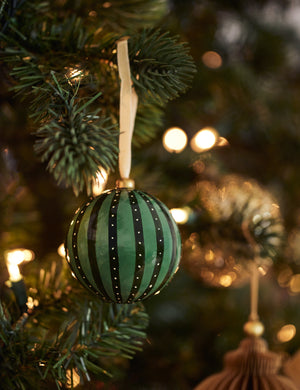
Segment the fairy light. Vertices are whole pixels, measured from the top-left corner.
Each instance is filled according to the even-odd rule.
[[[277,334],[277,338],[279,342],[283,343],[287,342],[291,340],[295,337],[296,333],[296,327],[292,324],[288,324],[286,325],[285,325],[279,330]]]
[[[26,249],[16,249],[12,250],[9,250],[4,253],[5,258],[7,267],[9,274],[9,278],[11,282],[17,282],[23,279],[21,274],[18,266],[22,263],[31,261],[34,259],[35,255],[33,251]]]
[[[9,275],[9,278],[10,282],[18,282],[22,280],[22,276],[20,272],[19,268],[17,264],[7,263],[7,267]]]
[[[184,224],[188,221],[190,213],[190,209],[187,207],[185,208],[174,208],[170,210],[170,212],[177,224]]]
[[[9,275],[9,281],[8,283],[12,290],[15,296],[17,302],[22,313],[27,311],[27,296],[26,287],[22,276],[20,272],[19,265],[22,263],[27,262],[33,260],[35,256],[33,251],[26,249],[16,249],[10,250],[5,252],[4,254]]]
[[[191,141],[191,148],[196,152],[202,152],[210,149],[214,146],[216,145],[218,138],[218,134],[216,130],[214,128],[210,127],[205,127],[197,132]]]
[[[93,183],[92,191],[94,196],[100,195],[103,191],[107,182],[108,174],[107,172],[104,168],[100,167],[99,166],[99,170],[97,173],[96,178]]]
[[[170,128],[164,133],[163,138],[163,145],[166,150],[171,153],[173,152],[178,153],[179,153],[184,150],[187,144],[187,136],[185,132],[181,128],[175,127],[171,127],[173,128]]]
[[[13,249],[15,250],[10,250],[5,252],[5,256],[7,263],[18,265],[24,262],[28,262],[33,260],[35,256],[34,252],[30,250],[26,249]]]

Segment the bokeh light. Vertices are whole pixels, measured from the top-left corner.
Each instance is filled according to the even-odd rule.
[[[218,139],[218,134],[216,130],[214,128],[210,127],[206,127],[197,132],[191,141],[191,148],[196,152],[202,152],[210,149],[214,146],[215,146]]]
[[[287,342],[293,339],[296,334],[296,327],[292,324],[288,324],[286,325],[285,325],[278,331],[277,336],[278,341],[282,343]]]
[[[209,68],[214,69],[216,69],[222,66],[222,58],[217,52],[213,51],[206,51],[202,56],[202,60],[203,64]]]
[[[191,211],[190,208],[186,207],[184,208],[174,208],[170,210],[171,213],[176,223],[180,224],[184,224],[188,221],[190,214]]]
[[[175,127],[171,127],[173,128],[170,128],[164,133],[163,138],[163,145],[165,149],[169,152],[174,153],[172,152],[179,153],[184,150],[187,144],[187,136],[185,132],[181,128]]]

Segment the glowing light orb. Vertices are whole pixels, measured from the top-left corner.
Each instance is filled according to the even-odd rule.
[[[181,129],[176,127],[174,127],[169,129],[164,133],[163,140],[163,145],[164,147],[167,151],[173,153],[171,152],[180,153],[186,147],[187,143],[187,136],[185,132]]]
[[[189,208],[174,208],[170,210],[170,212],[177,224],[184,224],[188,221],[190,213],[190,212]]]
[[[206,127],[197,132],[195,136],[193,138],[191,142],[191,147],[194,151],[199,152],[200,152],[211,149],[216,144],[218,137],[217,133],[215,129],[210,127]]]
[[[294,337],[296,334],[296,327],[292,324],[289,324],[285,325],[278,331],[277,336],[278,341],[282,343],[287,342],[294,338]]]

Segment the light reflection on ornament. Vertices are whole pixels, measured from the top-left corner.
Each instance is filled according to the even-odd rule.
[[[170,212],[174,219],[177,224],[185,224],[188,220],[190,215],[191,209],[187,207],[183,208],[176,208],[170,209]]]
[[[210,127],[205,127],[197,132],[191,141],[191,147],[194,151],[199,153],[210,149],[215,146],[218,139],[218,134],[216,130],[214,128]]]
[[[108,174],[106,170],[102,167],[99,167],[99,171],[97,173],[96,178],[93,183],[92,191],[94,196],[100,195],[103,191],[107,182]]]
[[[179,153],[184,150],[187,144],[187,136],[185,132],[181,128],[175,127],[171,127],[173,128],[170,128],[164,133],[163,138],[163,145],[166,150],[171,153],[173,152],[178,153]]]
[[[217,52],[213,51],[206,51],[202,56],[202,61],[206,67],[213,69],[216,69],[222,66],[222,58]]]
[[[296,334],[296,327],[292,324],[289,324],[285,325],[279,330],[277,334],[277,338],[279,342],[284,343],[289,341],[293,339]]]

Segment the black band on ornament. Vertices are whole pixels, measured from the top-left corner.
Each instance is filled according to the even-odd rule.
[[[118,248],[118,244],[117,235],[118,237],[117,228],[117,214],[121,193],[121,189],[115,189],[114,196],[112,200],[109,212],[108,241],[109,246],[110,266],[112,287],[115,297],[118,303],[122,303],[122,299],[120,286],[119,265]]]
[[[142,279],[144,271],[145,261],[145,250],[144,237],[143,230],[142,217],[139,205],[136,197],[133,191],[129,191],[128,194],[129,200],[131,207],[133,223],[134,228],[135,242],[136,253],[135,262],[135,271],[133,279],[133,285],[130,292],[127,302],[130,303],[134,299],[138,292]]]
[[[177,249],[176,234],[174,226],[170,215],[168,211],[167,211],[162,203],[149,194],[147,194],[160,208],[164,215],[166,219],[171,233],[172,239],[172,254],[170,263],[168,271],[165,276],[163,280],[159,286],[154,292],[149,294],[148,297],[152,296],[157,291],[161,289],[166,283],[173,273],[173,268],[174,268],[177,257]]]
[[[102,298],[105,298],[105,300],[110,301],[111,299],[107,293],[104,287],[101,277],[96,255],[96,248],[97,230],[97,226],[98,216],[102,205],[104,201],[110,193],[105,193],[100,196],[95,203],[91,212],[89,222],[87,233],[88,247],[88,256],[90,263],[92,274],[100,294]]]
[[[164,253],[164,240],[162,224],[157,212],[154,207],[152,200],[156,203],[155,199],[153,198],[150,199],[144,192],[137,191],[142,198],[145,202],[152,216],[155,227],[156,237],[156,244],[157,248],[156,261],[152,275],[148,286],[145,290],[141,295],[140,298],[146,297],[153,288],[158,278],[161,269]],[[157,290],[155,288],[155,293]]]
[[[103,300],[107,301],[107,298],[96,289],[93,287],[91,283],[87,278],[85,274],[82,269],[78,254],[77,239],[78,234],[81,221],[86,210],[89,205],[90,205],[91,201],[88,201],[82,208],[78,213],[76,220],[74,220],[75,225],[73,230],[72,237],[72,243],[73,257],[75,261],[76,268],[78,272],[83,280],[78,279],[81,284],[95,294],[101,296]]]

